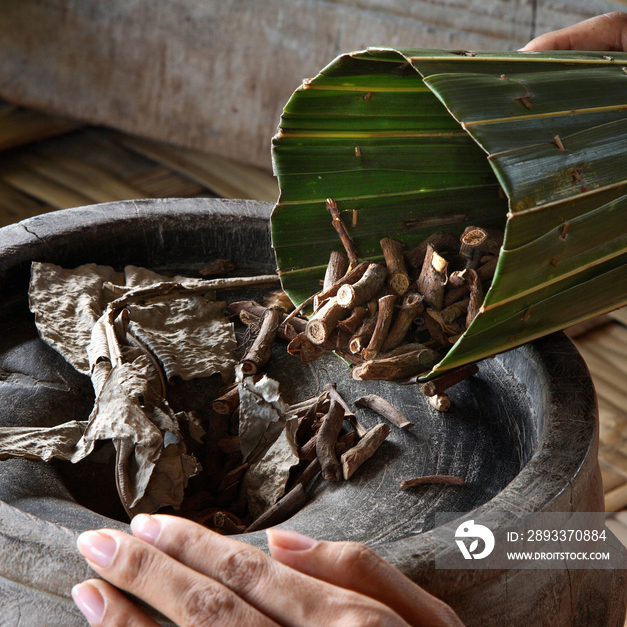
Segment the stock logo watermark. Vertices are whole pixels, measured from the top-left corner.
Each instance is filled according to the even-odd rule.
[[[455,534],[456,538],[474,538],[468,547],[463,540],[456,540],[456,543],[465,559],[469,560],[473,559],[483,559],[492,553],[495,545],[495,539],[493,533],[486,526],[475,524],[473,520],[469,520],[459,525]],[[483,540],[484,548],[480,553],[475,553],[479,545],[479,539]]]
[[[443,550],[436,554],[435,567],[446,569],[582,569],[627,568],[627,551],[606,526],[603,512],[568,513],[564,512],[538,514],[500,524],[490,519],[480,520],[475,517],[464,520],[464,516],[451,513],[436,513],[434,533],[442,540],[442,546],[448,545],[452,548]]]

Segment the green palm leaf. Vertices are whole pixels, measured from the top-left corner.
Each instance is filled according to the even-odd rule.
[[[273,159],[281,194],[272,216],[272,236],[284,289],[298,303],[317,291],[331,250],[340,246],[324,203],[327,197],[335,198],[362,259],[381,260],[379,241],[384,236],[402,241],[407,251],[438,229],[459,236],[468,225],[505,229],[505,238],[494,279],[479,315],[446,356],[425,378],[513,347],[627,303],[627,54],[584,52],[523,53],[372,49],[339,57],[315,78],[304,82],[287,103],[273,146]]]

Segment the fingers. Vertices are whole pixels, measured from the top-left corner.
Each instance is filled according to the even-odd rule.
[[[120,592],[115,588],[106,582],[94,579],[75,585],[72,591],[72,596],[76,604],[92,627],[114,626],[119,627],[159,627],[158,624],[144,614]]]
[[[88,531],[78,537],[78,548],[96,572],[115,586],[141,598],[181,627],[233,627],[241,625],[253,625],[260,627],[278,627],[274,622],[243,601],[229,589],[176,561],[144,542],[116,530]],[[119,614],[119,603],[114,603],[117,609],[109,611],[105,596],[105,612],[97,627],[118,627],[118,623],[109,618],[108,614]],[[137,626],[152,625],[151,623],[139,622]]]
[[[334,542],[316,541],[291,531],[270,528],[267,532],[270,550],[274,558],[289,567],[316,578],[370,597],[392,608],[413,627],[464,627],[451,608],[416,585],[372,550],[362,544],[350,542]]]
[[[627,50],[627,13],[616,12],[595,17],[579,23],[567,28],[542,35],[534,39],[525,46],[521,51],[546,50],[576,50],[623,51]]]
[[[274,560],[256,548],[212,532],[205,528],[183,518],[161,515],[136,516],[131,526],[134,534],[176,560],[222,584],[283,627],[338,627],[379,625],[389,627],[408,627],[406,623],[391,608],[365,596],[305,575]]]

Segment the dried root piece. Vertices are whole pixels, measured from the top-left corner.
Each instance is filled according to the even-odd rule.
[[[341,456],[342,468],[342,472],[344,480],[348,480],[361,465],[373,455],[390,433],[390,426],[383,423],[379,423],[365,434],[358,443],[358,444]]]
[[[426,396],[431,397],[441,394],[454,385],[478,373],[479,367],[475,362],[449,371],[427,382],[421,386],[421,390]]]
[[[377,316],[373,316],[366,319],[355,333],[354,333],[349,342],[349,349],[352,354],[359,354],[367,346],[374,332],[377,322]]]
[[[392,380],[401,379],[422,373],[428,370],[440,360],[440,356],[436,351],[426,348],[425,349],[413,351],[392,357],[369,361],[352,369],[351,377],[357,380]]]
[[[297,479],[295,485],[301,484],[305,489],[321,471],[320,459],[314,458]],[[353,442],[355,438],[355,431],[351,431],[339,437],[335,447],[336,456],[340,457],[349,447]]]
[[[465,330],[454,322],[446,323],[441,314],[437,311],[432,309],[428,309],[426,313],[431,318],[437,323],[448,341],[450,337],[461,333]]]
[[[432,312],[436,314],[438,313],[431,309],[427,309],[427,314],[424,318],[424,322],[428,332],[435,344],[442,349],[449,348],[450,344],[447,336],[438,323],[432,314]]]
[[[352,335],[359,329],[368,314],[368,310],[366,307],[358,306],[352,310],[352,312],[349,317],[339,322],[338,326]]]
[[[420,314],[424,308],[422,295],[414,292],[410,292],[405,295],[403,304],[397,315],[396,319],[381,349],[384,352],[388,352],[394,349],[402,343],[408,331],[416,316]]]
[[[406,430],[413,428],[414,424],[408,420],[401,412],[394,407],[386,400],[375,394],[370,394],[357,399],[354,401],[356,405],[364,406],[373,410],[401,429]]]
[[[470,291],[470,285],[467,279],[467,273],[464,273],[465,281],[462,285],[447,290],[444,299],[444,306],[447,307],[465,298]],[[498,261],[498,257],[492,257],[477,269],[476,271],[479,278],[482,283],[487,283],[493,278]]]
[[[346,402],[337,390],[335,383],[330,383],[325,386],[324,390],[328,395],[329,399],[334,400],[342,406],[344,410],[344,419],[348,420],[359,436],[362,437],[366,432],[365,427],[359,422],[357,418],[351,410]]]
[[[361,262],[336,282],[328,288],[323,290],[316,295],[319,299],[321,303],[323,303],[330,298],[337,295],[338,292],[341,287],[348,284],[353,284],[359,281],[363,276],[371,264],[367,262]]]
[[[219,511],[213,515],[211,520],[207,524],[224,535],[234,535],[242,533],[246,530],[246,526],[241,524],[238,518],[229,512]]]
[[[288,519],[300,510],[306,502],[306,498],[303,485],[299,483],[291,490],[258,518],[248,527],[244,531],[248,533],[274,526]]]
[[[439,313],[442,320],[445,324],[452,324],[456,320],[467,313],[469,299],[467,298],[456,302],[441,310]]]
[[[449,410],[451,405],[450,397],[446,393],[442,393],[428,397],[429,404],[435,409],[440,412],[444,412]]]
[[[435,251],[439,252],[444,251],[458,252],[460,248],[460,242],[456,237],[450,234],[441,232],[436,232],[420,244],[405,255],[407,261],[413,268],[421,268],[424,262],[427,251],[427,247],[431,245]]]
[[[392,295],[388,295],[379,299],[378,304],[378,314],[376,324],[368,346],[362,352],[362,356],[368,360],[375,358],[380,351],[387,338],[390,327],[392,322],[394,310],[394,305],[396,301],[396,296]]]
[[[436,252],[432,245],[428,245],[424,263],[417,283],[419,292],[423,294],[425,302],[437,310],[442,309],[444,295],[444,291],[447,280],[447,261]]]
[[[482,285],[477,273],[475,270],[468,270],[468,274],[470,289],[470,294],[466,320],[466,329],[469,326],[478,313],[484,300],[484,295]]]
[[[259,333],[253,344],[240,363],[244,375],[254,375],[270,358],[272,351],[272,347],[280,323],[283,310],[277,307],[270,307],[264,316]]]
[[[324,480],[325,479],[336,481],[341,479],[341,468],[335,452],[335,447],[342,425],[344,417],[344,409],[341,404],[332,398],[330,407],[318,432],[316,440],[316,452],[317,456],[320,461]]]
[[[388,358],[414,351],[422,350],[428,347],[423,344],[414,342],[410,343],[402,344],[396,348],[388,352],[383,353],[383,352],[378,355],[378,358],[381,359]]]
[[[318,433],[317,433],[312,437],[300,447],[298,454],[300,460],[314,460],[316,457],[316,451],[317,437]]]
[[[481,257],[487,254],[498,254],[503,242],[503,234],[497,231],[486,229],[479,227],[467,227],[462,235],[460,239],[461,244],[460,249],[460,253],[467,261],[466,267],[476,269],[480,264]]]
[[[464,485],[465,481],[463,477],[447,475],[427,475],[401,481],[400,488],[404,489],[417,486],[433,484]]]
[[[212,402],[212,409],[216,412],[223,415],[231,415],[239,405],[239,387],[236,385],[227,392]]]
[[[350,236],[345,226],[340,217],[340,212],[334,199],[326,199],[326,207],[332,217],[332,223],[339,236],[342,243],[345,249],[351,266],[354,267],[359,263],[358,257],[355,245]]]
[[[346,273],[349,267],[349,262],[347,256],[343,253],[336,251],[332,251],[323,282],[323,291],[327,290],[341,279]]]
[[[300,357],[303,363],[308,363],[314,361],[327,351],[324,349],[311,342],[307,337],[305,333],[301,333],[291,341],[287,348],[289,354]]]
[[[337,295],[337,302],[344,307],[352,308],[367,303],[383,286],[388,273],[385,267],[378,264],[370,264],[361,279],[352,285],[348,283],[339,288]]]
[[[258,325],[261,319],[265,314],[268,308],[254,301],[238,301],[228,305],[227,310],[229,313],[239,315],[241,321],[246,325],[257,323]],[[283,315],[281,323],[277,331],[277,336],[281,338],[291,340],[299,333],[304,332],[306,327],[307,321],[301,318],[296,317],[292,317],[288,323],[285,323],[287,316]]]
[[[315,344],[320,345],[328,341],[340,320],[350,315],[350,310],[339,304],[336,297],[333,297],[321,308],[307,324],[306,331],[307,338]]]
[[[380,240],[380,245],[383,252],[388,272],[388,284],[393,292],[398,296],[403,296],[409,287],[410,282],[403,255],[402,246],[400,242],[387,238]]]

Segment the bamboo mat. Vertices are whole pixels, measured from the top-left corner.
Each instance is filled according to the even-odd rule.
[[[627,509],[627,310],[621,309],[599,319],[599,325],[580,334],[576,333],[571,338],[584,358],[590,370],[597,396],[599,410],[600,432],[599,460],[603,478],[606,502],[606,511],[613,512]]]
[[[104,128],[83,125],[79,122],[27,109],[0,101],[0,227],[37,214],[66,208],[110,201],[144,198],[203,197],[212,196],[277,201],[278,191],[276,180],[264,171],[209,154],[127,135]],[[569,333],[589,366],[597,393],[600,417],[600,462],[606,495],[606,511],[617,511],[627,508],[627,308],[573,328]]]
[[[55,210],[104,202],[144,198],[204,197],[209,196],[262,200],[275,202],[278,196],[278,187],[275,179],[267,172],[220,157],[127,135],[103,128],[88,126],[76,121],[23,108],[0,101],[0,227],[39,214]]]

